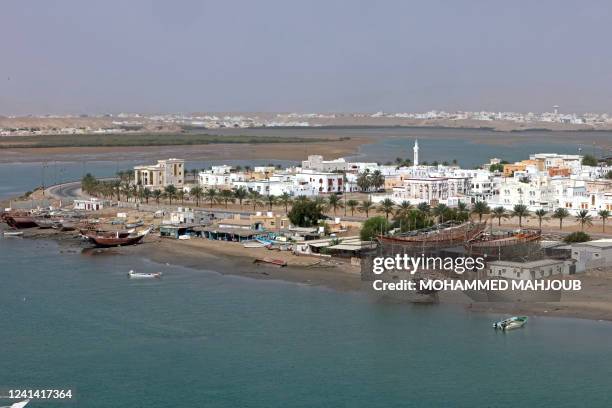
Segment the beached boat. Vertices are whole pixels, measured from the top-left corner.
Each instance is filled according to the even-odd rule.
[[[464,246],[467,250],[473,253],[484,253],[497,250],[502,248],[529,242],[537,241],[541,239],[541,230],[536,230],[523,229],[511,232],[500,235],[500,234],[495,235],[482,233],[465,243]]]
[[[2,219],[5,223],[11,227],[17,229],[32,228],[38,226],[34,218],[30,216],[26,215],[16,214],[10,214],[7,213],[3,214]]]
[[[31,400],[27,399],[22,401],[14,403],[9,406],[4,406],[0,407],[1,408],[22,408],[26,406],[30,401]]]
[[[256,258],[253,262],[256,264],[267,264],[280,267],[284,267],[287,266],[287,262],[285,260],[263,257],[265,258]]]
[[[249,242],[244,242],[243,245],[244,248],[261,248],[266,247],[266,244],[256,241],[247,241]]]
[[[119,231],[108,233],[110,232],[95,232],[93,233],[85,231],[81,231],[83,236],[98,247],[111,247],[133,245],[139,243],[151,231],[149,229],[139,232],[133,232]]]
[[[459,244],[470,240],[479,235],[486,227],[486,223],[476,223],[468,222],[460,224],[451,222],[438,224],[428,228],[392,235],[377,235],[378,240],[384,244],[398,244],[416,247],[440,247]]]
[[[527,316],[515,316],[493,323],[493,328],[498,329],[504,331],[520,328],[524,326],[527,322],[528,318]]]
[[[3,234],[6,237],[11,237],[22,236],[23,234],[23,232],[21,231],[4,231]]]
[[[131,269],[128,273],[128,277],[131,279],[152,279],[159,278],[163,277],[161,272],[149,273],[139,273],[135,272]]]

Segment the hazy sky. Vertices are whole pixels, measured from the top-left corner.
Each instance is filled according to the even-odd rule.
[[[345,1],[323,0],[294,1],[104,0],[97,1],[69,0],[2,0],[0,7],[0,114],[209,111],[420,111],[432,109],[546,111],[558,103],[563,111],[612,112],[612,1],[371,1]]]

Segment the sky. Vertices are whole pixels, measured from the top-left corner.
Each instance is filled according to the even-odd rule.
[[[552,111],[552,105],[559,104],[562,112],[612,112],[612,1],[461,1],[310,0],[306,1],[106,0],[95,1],[69,0],[3,0],[0,4],[0,115],[141,112],[145,113],[168,112],[416,112],[432,110]]]

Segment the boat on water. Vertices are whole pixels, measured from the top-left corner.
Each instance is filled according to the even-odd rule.
[[[380,242],[384,244],[398,244],[416,247],[440,247],[459,244],[470,240],[482,233],[486,227],[486,223],[477,223],[467,222],[459,224],[455,222],[446,222],[422,229],[393,235],[378,235],[377,237]]]
[[[23,231],[4,231],[3,234],[6,237],[10,237],[23,236]]]
[[[150,279],[161,278],[162,276],[162,272],[148,273],[141,273],[135,272],[131,269],[128,273],[128,277],[131,279]]]
[[[464,244],[465,249],[474,253],[484,253],[501,249],[501,248],[530,242],[539,241],[541,238],[541,230],[533,229],[521,229],[521,230],[510,232],[503,234],[487,234],[484,231]]]
[[[81,233],[88,241],[93,243],[97,247],[112,247],[132,245],[136,244],[142,241],[146,235],[150,232],[150,228],[140,232],[130,231],[99,232],[101,231],[94,232],[81,231]]]
[[[22,401],[14,403],[9,406],[4,406],[0,407],[1,408],[22,408],[26,406],[30,401],[31,400],[27,399]]]
[[[493,328],[498,329],[504,331],[511,330],[523,327],[527,323],[528,317],[526,316],[515,316],[493,323]]]

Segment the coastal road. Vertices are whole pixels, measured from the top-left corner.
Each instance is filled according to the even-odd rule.
[[[86,197],[82,191],[80,181],[76,181],[74,182],[69,182],[61,184],[48,187],[45,191],[45,196],[60,200],[65,200],[70,201],[81,198]]]

